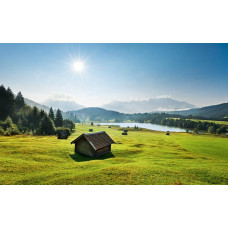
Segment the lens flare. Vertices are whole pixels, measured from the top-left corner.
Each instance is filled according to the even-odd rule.
[[[81,61],[77,61],[73,63],[73,69],[77,72],[82,72],[84,69],[84,63]]]

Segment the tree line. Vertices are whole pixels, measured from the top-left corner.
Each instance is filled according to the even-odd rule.
[[[20,92],[15,96],[11,89],[8,86],[7,90],[2,84],[0,87],[0,134],[5,135],[27,134],[46,135],[55,135],[57,131],[62,130],[67,130],[71,131],[75,126],[74,122],[69,119],[63,119],[62,112],[58,109],[55,115],[51,106],[49,113],[46,113],[43,109],[40,110],[36,107],[31,107],[25,104],[24,98],[21,92]],[[77,118],[75,115],[71,118]]]

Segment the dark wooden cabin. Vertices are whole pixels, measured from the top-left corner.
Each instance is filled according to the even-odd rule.
[[[91,133],[83,134],[70,143],[73,144],[75,144],[75,153],[77,152],[92,157],[96,157],[102,155],[106,153],[111,152],[111,144],[115,143],[104,130],[101,132]]]
[[[128,135],[128,130],[122,130],[125,131],[121,134],[124,135]]]
[[[58,139],[67,139],[69,135],[69,133],[68,132],[63,130],[63,131],[58,132]]]

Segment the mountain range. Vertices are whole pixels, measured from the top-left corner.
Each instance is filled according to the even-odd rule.
[[[153,98],[155,99],[143,100],[121,101],[117,101],[111,102],[100,107],[104,109],[118,112],[123,113],[131,114],[135,113],[158,112],[171,111],[188,110],[186,109],[197,108],[193,105],[183,101],[179,101],[169,98]],[[48,107],[53,107],[53,109],[59,109],[65,112],[70,111],[76,111],[87,107],[85,107],[79,104],[74,101],[68,100],[57,100],[49,99],[44,102],[44,105],[41,105],[31,100],[27,99],[26,98],[26,103],[31,106],[36,106],[45,110],[45,111],[50,108]]]

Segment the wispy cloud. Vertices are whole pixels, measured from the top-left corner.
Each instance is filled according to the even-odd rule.
[[[156,96],[156,98],[171,98],[171,96],[169,95],[158,95],[160,96]]]
[[[68,96],[64,94],[54,94],[51,96],[47,97],[46,101],[47,100],[52,100],[67,101],[74,101],[76,100],[72,97]]]

